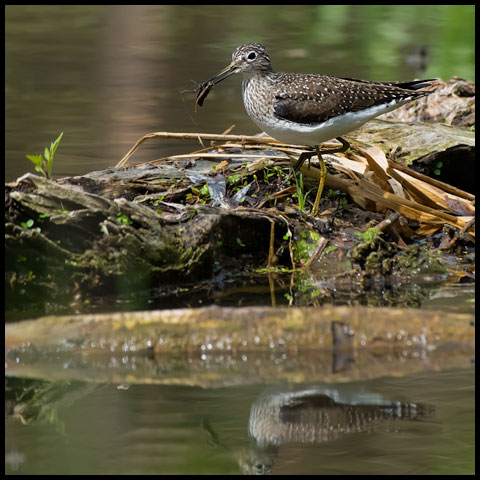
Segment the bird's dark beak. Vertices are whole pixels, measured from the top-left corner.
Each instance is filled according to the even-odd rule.
[[[233,62],[221,71],[206,81],[201,84],[197,87],[197,95],[195,105],[195,111],[197,106],[202,106],[204,101],[210,90],[214,85],[225,79],[232,74],[236,73],[237,69],[237,64]]]
[[[229,76],[235,73],[236,73],[237,67],[236,63],[232,62],[232,63],[215,75],[209,79],[205,82],[203,83],[205,84],[209,83],[212,86],[227,78]]]

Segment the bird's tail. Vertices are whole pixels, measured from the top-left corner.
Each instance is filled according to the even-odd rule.
[[[438,80],[436,79],[427,79],[423,80],[416,80],[405,82],[392,82],[392,86],[393,85],[397,87],[409,90],[418,90],[427,87],[431,86],[431,82]]]

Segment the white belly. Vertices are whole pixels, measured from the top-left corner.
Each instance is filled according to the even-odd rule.
[[[336,117],[330,119],[322,123],[313,125],[309,124],[301,124],[277,118],[272,118],[268,116],[264,116],[260,118],[246,108],[249,115],[256,124],[264,131],[272,137],[282,142],[292,144],[315,146],[321,143],[346,134],[358,128],[365,123],[377,116],[395,109],[410,101],[409,98],[399,102],[393,101],[387,104],[370,107],[361,111],[352,112]]]

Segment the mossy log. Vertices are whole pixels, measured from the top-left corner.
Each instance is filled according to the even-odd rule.
[[[139,290],[186,280],[192,282],[211,277],[214,262],[224,259],[231,259],[249,252],[251,263],[265,266],[267,261],[271,223],[282,224],[283,233],[278,229],[278,236],[286,234],[284,222],[278,217],[264,212],[245,209],[227,210],[220,207],[200,205],[193,207],[176,204],[177,211],[167,215],[160,215],[142,203],[121,198],[110,199],[104,192],[103,196],[87,192],[81,187],[70,184],[63,184],[28,173],[7,189],[5,239],[6,247],[7,307],[20,302],[50,301],[63,303],[79,295],[103,295],[122,290]],[[20,224],[32,218],[36,220],[31,228],[26,228]],[[123,182],[125,196],[131,191]],[[238,239],[249,248],[244,248],[238,243]]]
[[[470,346],[474,345],[474,317],[470,315],[410,309],[330,307],[326,306],[321,309],[308,308],[264,307],[222,307],[213,306],[202,308],[176,309],[118,313],[43,317],[36,320],[5,324],[6,345],[10,348],[26,345],[38,348],[51,347],[58,351],[63,349],[70,350],[70,341],[85,353],[97,351],[118,352],[135,352],[151,348],[158,354],[198,350],[207,345],[209,351],[230,351],[331,349],[335,346],[346,344],[354,348],[382,348],[393,345],[403,348],[414,346],[431,349],[446,343],[452,343]],[[343,325],[343,330],[336,331],[335,323]]]

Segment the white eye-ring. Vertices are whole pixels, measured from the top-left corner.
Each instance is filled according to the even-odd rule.
[[[255,59],[257,55],[255,51],[251,51],[247,56],[247,60],[250,61],[256,60]]]

